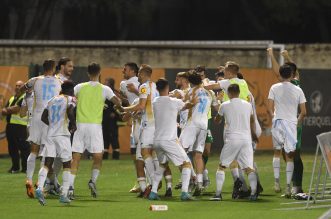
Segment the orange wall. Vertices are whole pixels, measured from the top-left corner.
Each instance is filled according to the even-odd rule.
[[[273,71],[269,69],[248,69],[242,68],[241,71],[243,74],[245,79],[248,83],[250,91],[252,92],[255,99],[257,113],[259,122],[260,122],[262,130],[262,134],[258,141],[260,141],[257,148],[264,150],[273,148],[272,144],[271,135],[271,119],[267,112],[267,99],[269,92],[270,87],[279,81]]]

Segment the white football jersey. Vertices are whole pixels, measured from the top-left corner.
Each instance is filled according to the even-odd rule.
[[[32,114],[38,113],[42,113],[45,108],[46,107],[49,100],[60,93],[61,89],[61,81],[57,78],[53,76],[38,76],[40,77],[35,77],[30,79],[25,85],[28,89],[32,89],[34,93],[34,99],[33,110]]]
[[[120,90],[127,98],[130,105],[132,105],[135,99],[139,97],[134,93],[128,91],[127,86],[129,84],[133,84],[137,90],[139,86],[139,84],[138,77],[131,77],[131,78],[127,80],[121,81],[120,86]]]
[[[173,140],[177,139],[177,116],[179,112],[184,106],[184,102],[180,99],[173,98],[168,96],[159,96],[154,99],[153,104],[153,110],[155,117],[155,127],[154,140]]]
[[[189,92],[190,99],[191,101],[197,97],[198,101],[198,102],[193,108],[189,109],[187,122],[187,126],[196,127],[206,130],[207,130],[208,122],[208,113],[210,109],[212,100],[212,96],[210,92],[205,89],[201,87],[193,87]]]
[[[27,111],[28,118],[28,124],[32,123],[31,122],[33,108],[34,100],[34,93],[32,92],[30,93],[26,93],[25,97],[22,102],[22,107],[25,107],[26,105],[28,112]]]
[[[154,126],[154,116],[152,104],[154,98],[159,96],[159,94],[156,88],[156,84],[154,82],[148,81],[139,86],[139,98],[142,99],[147,99],[146,106],[144,110],[142,112],[142,125],[143,127],[150,126]]]
[[[67,115],[67,109],[71,106],[75,107],[76,105],[76,101],[74,97],[63,95],[59,95],[54,97],[49,101],[47,105],[48,115],[49,124],[48,128],[48,132],[47,136],[57,136],[70,135],[70,133],[68,129],[69,121]]]

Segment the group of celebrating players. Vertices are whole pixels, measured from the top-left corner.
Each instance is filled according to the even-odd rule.
[[[88,184],[92,197],[97,197],[96,183],[102,164],[102,154],[104,149],[102,129],[101,125],[105,100],[110,100],[124,121],[132,120],[131,139],[131,147],[138,184],[129,191],[138,193],[138,197],[143,197],[153,200],[159,200],[158,191],[162,184],[162,177],[166,180],[166,197],[172,197],[172,177],[168,162],[170,161],[179,168],[181,175],[180,183],[175,188],[181,188],[181,201],[195,200],[194,196],[200,196],[210,183],[206,166],[212,140],[210,128],[213,119],[217,124],[224,120],[224,133],[217,133],[223,136],[224,142],[216,175],[216,194],[209,200],[218,201],[222,200],[222,189],[225,178],[225,168],[230,167],[234,182],[232,198],[247,198],[255,202],[262,190],[253,154],[261,132],[255,109],[254,98],[240,72],[239,64],[229,61],[219,68],[215,82],[206,78],[204,66],[198,66],[192,70],[177,73],[175,82],[177,89],[169,92],[169,82],[163,78],[158,79],[155,83],[151,80],[153,68],[143,63],[139,68],[136,63],[126,63],[123,68],[124,79],[120,85],[120,94],[115,95],[112,89],[99,82],[101,70],[100,64],[92,63],[86,68],[90,81],[76,85],[69,79],[73,70],[73,62],[68,58],[61,58],[57,65],[51,58],[43,62],[43,75],[28,80],[21,89],[26,91],[21,110],[22,117],[28,112],[29,120],[29,135],[28,140],[31,144],[31,152],[28,158],[26,188],[28,197],[36,197],[41,205],[46,205],[45,194],[54,192],[59,194],[61,203],[70,203],[74,198],[74,183],[82,153],[86,150],[93,155],[91,178]],[[291,184],[294,167],[293,158],[299,157],[297,148],[297,134],[306,113],[305,105],[306,99],[300,87],[290,82],[298,81],[298,74],[295,64],[290,60],[280,67],[273,56],[272,49],[267,49],[280,82],[271,87],[268,98],[268,112],[273,119],[272,136],[275,151],[273,161],[276,193],[281,191],[279,180],[280,166],[280,156],[284,151],[286,164],[286,198],[301,191],[301,182],[295,182],[291,192]],[[37,156],[43,157],[35,192],[32,180]],[[63,166],[62,185],[56,180]],[[211,112],[213,108],[218,114],[212,119]],[[245,181],[244,172],[248,177],[249,187]],[[281,54],[289,59],[287,51]],[[298,105],[301,111],[298,117]]]

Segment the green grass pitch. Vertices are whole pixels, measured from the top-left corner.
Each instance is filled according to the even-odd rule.
[[[181,202],[179,198],[180,192],[174,190],[174,197],[170,199],[166,199],[161,197],[162,201],[152,201],[136,198],[136,194],[131,194],[128,192],[135,182],[135,175],[132,162],[129,156],[122,156],[120,161],[116,161],[108,160],[103,163],[103,167],[97,183],[99,197],[96,199],[92,198],[88,189],[87,183],[90,177],[91,161],[86,159],[82,161],[76,181],[75,188],[76,199],[69,205],[63,205],[59,203],[57,197],[47,197],[47,206],[40,206],[37,200],[27,198],[24,185],[25,179],[25,174],[8,174],[6,171],[11,161],[7,158],[0,159],[0,218],[4,219],[15,218],[40,218],[49,219],[54,218],[58,219],[75,218],[81,219],[86,218],[98,219],[103,218],[174,218],[178,219],[183,218],[202,218],[206,219],[219,218],[240,218],[244,219],[255,218],[298,218],[302,219],[307,218],[317,218],[325,212],[326,208],[305,210],[278,211],[274,209],[290,207],[300,207],[304,205],[293,205],[287,206],[281,205],[281,203],[291,201],[280,197],[280,194],[275,194],[272,189],[273,183],[272,153],[261,153],[255,156],[259,168],[259,172],[264,191],[257,202],[250,202],[246,200],[231,200],[231,194],[233,181],[229,171],[226,172],[226,181],[223,190],[223,201],[219,202],[212,202],[208,200],[215,190],[215,173],[218,162],[218,156],[215,155],[211,157],[208,163],[209,174],[211,179],[212,185],[207,189],[208,195],[203,195],[198,201],[190,202]],[[304,190],[307,191],[312,169],[313,155],[304,155],[303,158],[305,168],[304,173]],[[169,210],[162,212],[149,211],[150,204],[164,204],[168,205]],[[177,168],[171,165],[173,176],[173,184],[177,184],[179,177],[179,173]],[[285,164],[282,160],[281,167],[281,184],[285,186]],[[39,167],[38,161],[34,179],[36,180]],[[164,187],[159,192],[162,196],[165,191]]]

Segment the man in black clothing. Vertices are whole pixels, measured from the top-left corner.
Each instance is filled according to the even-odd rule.
[[[2,115],[6,115],[7,126],[6,127],[6,135],[8,143],[8,151],[12,161],[12,165],[8,172],[11,173],[18,173],[20,169],[20,165],[19,163],[21,158],[21,165],[22,167],[21,172],[26,172],[27,166],[27,159],[30,152],[30,148],[28,142],[26,141],[27,137],[27,117],[21,118],[19,112],[23,99],[25,94],[20,91],[21,86],[25,83],[21,81],[17,81],[15,88],[15,95],[11,97],[5,107],[1,111]]]
[[[109,147],[111,144],[112,150],[112,159],[117,160],[119,159],[120,155],[119,143],[118,136],[118,126],[117,122],[120,120],[120,116],[115,112],[114,105],[111,101],[107,100],[105,102],[105,106],[103,112],[103,116],[102,127],[103,131],[104,147],[103,159],[108,159],[108,153]],[[114,92],[117,96],[120,93],[114,88],[115,82],[113,78],[107,78],[105,81],[105,85],[110,87]]]

